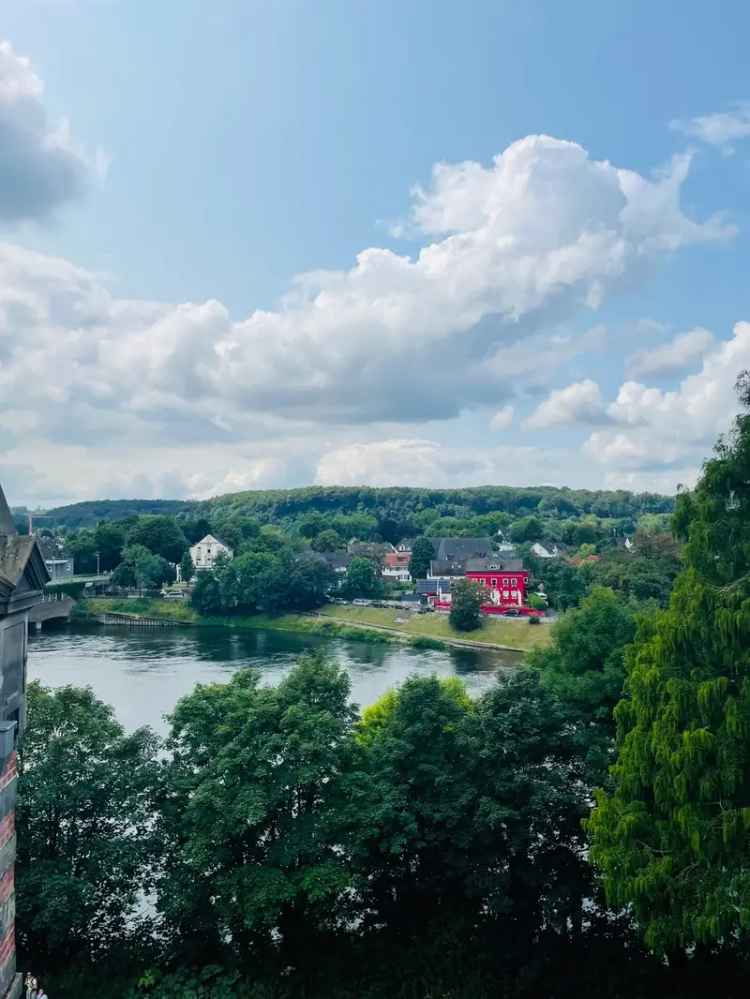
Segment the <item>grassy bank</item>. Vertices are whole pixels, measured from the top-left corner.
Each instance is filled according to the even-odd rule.
[[[265,629],[332,636],[370,642],[405,641],[420,648],[437,648],[450,644],[478,644],[524,651],[550,642],[550,629],[548,625],[530,626],[525,619],[485,619],[480,630],[469,633],[458,632],[451,627],[447,615],[435,613],[422,615],[390,608],[360,607],[332,605],[323,608],[316,614],[286,614],[275,616],[260,615],[229,617],[203,617],[187,604],[155,599],[130,599],[93,598],[79,604],[76,616],[80,619],[91,619],[106,612],[125,613],[170,620],[178,624],[214,627],[228,627],[245,630]]]
[[[535,626],[530,626],[527,619],[495,618],[485,617],[481,629],[469,633],[457,631],[451,627],[447,614],[436,613],[420,614],[390,608],[358,607],[343,605],[330,605],[321,609],[319,615],[350,624],[365,625],[392,629],[414,638],[424,637],[440,641],[467,641],[491,645],[502,646],[525,651],[540,645],[547,645],[550,640],[550,626],[545,623]]]

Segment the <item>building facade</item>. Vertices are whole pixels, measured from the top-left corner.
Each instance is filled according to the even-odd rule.
[[[523,568],[522,560],[505,560],[488,558],[468,560],[466,567],[466,578],[481,585],[488,593],[482,609],[489,613],[500,612],[514,606],[521,608],[525,603],[528,583],[529,571]]]
[[[233,559],[233,550],[225,543],[213,535],[209,534],[190,548],[190,555],[196,571],[211,569],[215,566],[220,557],[228,559]]]
[[[15,927],[15,866],[16,848],[15,815],[17,774],[16,746],[25,724],[25,706],[28,620],[29,610],[42,599],[44,587],[49,579],[41,551],[34,536],[19,536],[0,486],[0,998],[17,999],[22,989],[21,977],[16,973]]]
[[[411,556],[410,552],[404,552],[396,550],[396,551],[386,553],[382,573],[382,577],[394,579],[400,582],[411,582],[411,576],[409,569]]]

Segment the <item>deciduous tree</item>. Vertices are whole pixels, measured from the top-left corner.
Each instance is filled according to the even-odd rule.
[[[90,689],[65,688],[52,692],[32,682],[28,689],[28,724],[23,738],[18,796],[17,930],[22,950],[36,967],[62,964],[85,955],[92,960],[118,953],[144,920],[139,895],[149,887],[154,844],[149,829],[155,784],[158,739],[146,728],[127,736],[114,718],[112,710],[96,699]]]
[[[476,583],[462,578],[453,582],[451,590],[451,607],[449,617],[451,625],[458,630],[463,631],[475,630],[481,626],[481,606],[484,598],[482,588]]]
[[[426,537],[419,537],[414,541],[409,566],[409,571],[413,579],[425,579],[429,570],[430,564],[434,557],[434,549],[432,541]]]

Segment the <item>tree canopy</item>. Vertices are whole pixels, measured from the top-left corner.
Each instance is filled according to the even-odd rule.
[[[451,605],[449,617],[451,625],[459,631],[469,631],[478,629],[481,625],[481,608],[484,596],[482,587],[474,581],[459,579],[452,582],[451,593]]]
[[[17,923],[21,950],[38,965],[59,966],[85,955],[92,960],[117,953],[123,942],[137,934],[143,918],[138,896],[148,888],[152,844],[150,829],[157,781],[156,758],[157,741],[147,728],[126,736],[110,709],[88,691],[69,687],[51,692],[32,682],[28,688],[28,722],[23,740],[18,794]]]
[[[668,607],[645,625],[626,657],[626,695],[615,711],[618,734],[618,759],[612,770],[615,786],[611,793],[600,792],[589,824],[593,859],[601,870],[608,895],[613,905],[630,905],[644,929],[647,945],[660,952],[681,952],[696,944],[724,944],[747,934],[750,924],[750,586],[748,577],[750,526],[750,417],[744,412],[718,446],[692,496],[680,496],[675,526],[686,539],[686,569],[679,577]],[[747,375],[740,380],[742,402],[749,404]]]

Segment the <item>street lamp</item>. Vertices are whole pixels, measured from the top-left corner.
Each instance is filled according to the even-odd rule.
[[[96,572],[97,576],[100,575],[100,554],[101,553],[97,552],[95,554],[97,562],[97,568]]]

